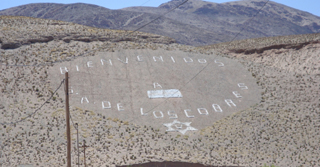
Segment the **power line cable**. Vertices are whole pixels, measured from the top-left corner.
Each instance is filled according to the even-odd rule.
[[[118,40],[120,40],[120,41],[127,36],[128,36],[134,33],[148,25],[164,16],[165,15],[171,12],[177,8],[181,6],[187,2],[189,1],[187,0],[183,2],[173,8],[161,15],[147,23],[133,31],[126,34]],[[121,48],[119,53],[123,53],[124,52]],[[90,51],[86,52],[88,53],[94,51],[92,50]],[[126,70],[128,74],[128,69],[126,69]],[[89,72],[88,72],[89,74],[91,73]],[[80,54],[79,56],[81,56]]]
[[[196,74],[188,81],[187,81],[185,85],[184,85],[179,89],[182,89],[193,80],[203,71],[213,62],[209,62],[209,64],[208,62],[206,66],[205,66]],[[248,24],[248,23],[252,21],[253,18],[257,16],[257,15],[266,5],[270,0],[267,0],[266,2],[258,11],[253,17],[246,21],[245,24],[247,21],[247,26]],[[149,110],[144,113],[149,113],[156,108],[165,103],[169,100],[167,99],[165,99],[165,100],[154,107],[150,110]],[[242,28],[237,35],[232,39],[233,40],[229,42],[231,43],[243,30]],[[130,121],[135,119],[137,117],[133,117],[135,118],[128,120]],[[174,93],[174,94],[179,92],[177,91],[175,92]],[[187,2],[186,1],[184,2],[183,3],[183,4]],[[171,9],[170,11],[172,11]]]
[[[128,35],[129,35],[143,28],[157,20],[169,13],[178,8],[187,2],[189,1],[187,0],[178,5],[173,8],[165,13],[159,16],[153,20],[137,29],[127,34]]]
[[[263,6],[263,7],[261,7],[259,11],[251,18],[244,23],[248,22],[248,23],[252,21],[262,9],[265,5],[270,1],[268,0]],[[204,70],[205,70],[205,69],[209,64],[207,65],[201,70],[192,78],[191,78],[189,82],[186,83],[186,85],[191,81],[199,74]],[[237,38],[238,36],[245,28],[242,28],[230,42],[231,42]],[[71,120],[72,120],[71,114],[70,116]],[[157,19],[161,18],[162,17],[158,17]],[[159,106],[160,104],[159,105],[155,107],[155,108]],[[153,23],[151,22],[147,24]],[[249,25],[244,26],[246,27]],[[140,29],[143,28],[142,26]],[[131,34],[130,32],[128,35]],[[74,125],[73,121],[72,122]],[[145,26],[147,26],[146,24]]]
[[[18,121],[7,123],[0,123],[2,125],[10,125],[18,123],[23,121],[26,120],[26,119],[31,117],[35,114],[40,110],[41,110],[42,107],[52,99],[54,95],[61,87],[64,82],[64,79],[63,79],[60,84],[57,88],[45,102],[37,109],[32,113],[30,114],[26,117],[25,117]]]
[[[227,43],[229,43],[228,46],[235,40],[246,27],[248,27],[249,24],[260,12],[269,2],[271,0],[267,0],[264,4],[253,17],[252,17],[245,22],[244,21],[245,26],[241,28],[239,32],[236,34],[234,38],[232,38],[232,40]],[[255,139],[257,138],[256,135],[256,133],[254,133],[255,137]],[[256,146],[256,142],[253,138],[253,140]],[[254,129],[252,124],[253,131],[256,131],[258,130],[254,130]],[[254,161],[253,159],[252,163]],[[257,148],[256,151],[257,153]],[[251,124],[250,122],[249,124]],[[245,24],[246,23],[248,24]]]
[[[210,62],[204,67],[188,81],[185,85],[180,88],[181,89],[183,88],[193,80],[203,71],[212,63]],[[247,23],[245,27],[247,27],[249,22],[251,22],[258,14],[267,4],[270,0],[267,0],[265,3],[258,11],[255,15],[246,21],[244,22]],[[154,107],[150,110],[145,113],[149,113],[156,108],[165,103],[169,100],[167,99],[165,100]],[[235,36],[230,42],[230,43],[237,38],[237,37],[244,29],[243,27]],[[179,5],[178,6],[178,7],[187,2],[188,1],[185,1]],[[176,6],[175,8],[174,8],[166,13],[166,14],[177,8]],[[178,91],[174,92],[176,93],[172,93],[174,94],[178,93]],[[140,29],[143,28],[142,26]]]
[[[147,0],[147,1],[143,3],[140,5],[138,6],[142,6],[152,0]],[[121,29],[126,26],[124,25],[127,23],[125,23],[119,28],[117,29]]]
[[[140,5],[141,6],[142,6],[149,2],[150,1],[152,0],[149,0]]]
[[[160,16],[146,24],[139,28],[134,31],[127,34],[125,35],[129,35],[137,31],[150,24],[154,21],[162,17],[168,13],[172,11],[182,5],[188,1],[189,0],[187,0],[185,1],[179,5],[174,8],[170,10],[164,14]],[[194,77],[189,80],[185,85],[186,85],[190,82],[196,77],[204,70],[206,69],[206,67],[211,63],[209,63],[195,75],[194,76]],[[249,18],[249,22],[251,22],[252,19],[257,16],[257,15],[262,9],[269,1],[270,0],[268,0],[258,12],[258,13],[254,15],[250,20]],[[242,29],[241,29],[239,33],[233,38],[231,42],[242,32],[244,28]],[[89,51],[78,56],[82,56],[89,53],[93,51],[92,49],[91,51]],[[162,103],[160,104],[155,107],[153,108],[155,108],[162,104]],[[59,62],[64,62],[62,61],[56,61]],[[167,101],[166,99],[165,103]],[[101,46],[100,48],[102,48]],[[78,57],[77,55],[76,57]]]
[[[244,23],[245,26],[240,29],[240,30],[230,42],[229,40],[230,43],[235,40],[246,27],[248,27],[250,21],[251,22],[260,12],[267,4],[270,0],[267,0],[265,3],[258,11],[254,16],[250,18],[246,21]]]
[[[71,113],[70,114],[70,118],[74,128],[77,130],[78,128],[75,124],[72,118]]]
[[[195,74],[193,78],[191,78],[184,86],[183,85],[181,89],[187,85],[189,83],[195,78],[203,71],[210,65],[208,64],[212,64],[211,63],[210,61],[209,63],[196,74]],[[267,0],[265,3],[252,18],[249,19],[244,23],[249,22],[245,25],[247,25],[246,27],[249,25],[247,24],[253,20],[253,17],[254,19],[266,5],[270,0]],[[236,39],[239,34],[245,29],[243,27],[230,42],[230,43],[235,39]],[[156,108],[162,104],[168,101],[168,99],[167,99],[161,103],[150,110],[150,111],[149,111],[145,113],[149,113],[152,110]],[[178,92],[178,91],[174,93],[174,94]]]
[[[154,21],[162,17],[168,13],[179,7],[188,1],[189,0],[187,0],[182,3],[178,5],[174,8],[170,10],[164,14],[160,16],[146,24],[142,26],[134,31],[131,32],[125,35],[126,36],[131,34],[137,31],[150,24]],[[212,63],[210,62],[205,66],[196,74],[188,81],[187,81],[185,85],[184,85],[179,89],[182,89],[183,88],[193,80],[203,71]],[[253,20],[258,14],[266,5],[270,0],[267,0],[265,3],[252,18],[248,19],[245,23],[247,23],[247,24]],[[161,105],[168,101],[168,99],[165,100],[154,107],[150,110],[145,113],[149,113],[156,108]],[[230,42],[231,42],[236,39],[239,34],[245,29],[243,27]],[[133,118],[129,120],[132,120],[136,118]],[[124,38],[123,36],[122,38]],[[177,93],[176,91],[175,93]]]

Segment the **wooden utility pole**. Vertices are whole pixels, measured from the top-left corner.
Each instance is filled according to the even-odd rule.
[[[82,148],[84,148],[84,166],[86,167],[86,160],[85,149],[88,147],[90,147],[85,144],[85,140],[83,140],[83,144]]]
[[[70,119],[69,102],[69,89],[68,84],[69,86],[68,76],[68,72],[66,72],[65,75],[65,87],[66,103],[66,123],[67,139],[67,167],[71,167],[71,142],[70,125]]]

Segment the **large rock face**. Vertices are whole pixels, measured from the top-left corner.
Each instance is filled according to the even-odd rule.
[[[297,10],[274,2],[270,2],[258,13],[259,9],[264,5],[265,1],[260,0],[240,1],[219,4],[197,0],[190,0],[179,8],[140,30],[140,31],[152,33],[171,37],[177,40],[178,43],[187,44],[196,46],[231,41],[237,33],[241,31],[237,39],[244,39],[258,37],[262,37],[283,35],[304,34],[320,32],[320,18],[309,13]],[[0,11],[0,15],[13,15],[26,16],[59,20],[77,23],[95,27],[104,28],[133,30],[145,24],[163,14],[183,1],[181,0],[174,0],[156,7],[132,7],[119,10],[112,10],[94,5],[84,4],[48,4],[50,3],[24,5]],[[249,23],[246,22],[257,13],[257,16]]]

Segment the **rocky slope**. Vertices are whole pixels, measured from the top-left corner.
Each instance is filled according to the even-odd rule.
[[[55,62],[58,66],[60,61],[71,64],[74,58],[79,55],[85,58],[93,57],[96,51],[106,50],[111,51],[127,49],[143,50],[147,48],[151,49],[180,50],[190,54],[199,53],[212,55],[217,54],[221,56],[241,62],[252,74],[258,84],[262,89],[262,100],[257,104],[211,124],[212,125],[198,131],[184,135],[163,132],[148,126],[139,126],[116,118],[106,117],[95,111],[83,109],[75,106],[71,107],[72,120],[80,123],[79,129],[80,139],[85,139],[90,147],[86,150],[87,158],[87,164],[91,166],[106,166],[125,165],[158,161],[176,161],[191,162],[219,166],[227,165],[254,166],[273,165],[280,166],[318,166],[320,154],[319,146],[320,134],[318,129],[320,124],[319,87],[320,81],[319,68],[319,34],[255,39],[236,41],[229,45],[221,44],[216,46],[198,47],[199,48],[171,43],[169,38],[158,36],[154,39],[152,34],[138,33],[147,37],[134,36],[135,41],[129,41],[97,40],[89,40],[101,35],[111,34],[123,35],[124,31],[98,29],[57,21],[20,17],[1,17],[0,32],[0,38],[3,43],[10,41],[28,41],[32,39],[51,35],[55,40],[31,43],[10,49],[6,48],[0,49],[1,59],[0,89],[1,87],[0,123],[8,123],[21,120],[15,124],[0,124],[0,163],[4,166],[16,166],[20,164],[32,164],[36,166],[64,166],[66,162],[65,155],[66,150],[64,101],[63,86],[56,92],[59,85],[55,85],[49,75],[51,65],[31,66],[14,66],[19,64],[30,65]],[[89,41],[74,40],[66,41],[58,36],[69,31],[84,35]],[[72,131],[72,161],[75,166],[77,159],[75,146],[76,131],[73,126]],[[264,50],[256,52],[246,52],[247,46],[249,50]],[[289,47],[273,47],[275,44]],[[54,80],[63,81],[63,76]],[[83,157],[79,161],[83,166]],[[39,31],[25,31],[25,29],[35,30]],[[243,47],[235,44],[242,43]],[[143,40],[150,38],[150,42]],[[18,32],[24,33],[22,37]],[[88,54],[83,54],[91,50]]]
[[[5,10],[0,12],[0,15],[10,15],[25,16],[49,19],[66,21],[94,27],[114,29],[134,30],[158,17],[158,15],[139,12],[134,12],[118,10],[112,10],[94,5],[82,4],[76,4],[65,5],[59,4],[31,4]],[[171,19],[163,17],[152,24],[139,31],[149,32],[174,38],[180,42],[189,44],[196,43],[200,44],[207,40],[213,43],[218,39],[222,39],[226,35],[220,34],[219,36],[209,31],[198,28],[194,26],[175,21]]]
[[[261,0],[239,1],[218,4],[199,0],[189,0],[186,4],[158,20],[140,30],[141,31],[157,34],[174,38],[179,43],[197,46],[230,41],[238,32],[242,31],[237,40],[242,39],[273,36],[315,33],[320,32],[320,17],[273,2],[269,2],[250,23],[246,23],[249,19],[257,14],[260,8],[264,5],[265,1]],[[163,14],[183,1],[181,0],[173,0],[158,7],[134,7],[117,10],[112,10],[94,5],[84,4],[70,4],[66,5],[60,4],[51,4],[47,3],[41,4],[30,4],[16,7],[0,11],[0,15],[17,15],[66,21],[95,27],[117,29],[133,30],[147,23]]]
[[[152,34],[136,32],[116,30],[106,30],[83,26],[77,24],[59,21],[40,19],[36,19],[28,17],[20,17],[0,16],[0,21],[2,30],[0,39],[1,49],[14,49],[19,47],[23,45],[28,45],[34,43],[45,43],[56,40],[61,40],[68,43],[71,41],[81,41],[85,42],[100,41],[102,42],[107,41],[111,41],[115,42],[122,41],[148,42],[159,43],[165,43],[167,44],[176,42],[170,38]]]
[[[319,64],[320,60],[317,54],[318,46],[320,42],[320,34],[318,33],[316,34],[299,35],[287,36],[283,36],[267,38],[259,38],[236,41],[207,46],[201,47],[204,49],[212,49],[221,53],[232,55],[238,58],[243,58],[248,59],[251,61],[262,63],[266,65],[296,73],[309,74],[320,74],[320,68]]]
[[[251,139],[247,138],[249,142],[238,143],[238,145],[255,145],[255,158],[259,161],[264,161],[268,164],[274,163],[278,166],[316,166],[319,162],[319,155],[313,154],[318,151],[316,144],[319,139],[319,133],[316,129],[320,126],[319,111],[319,95],[320,69],[319,60],[320,46],[320,34],[288,36],[266,38],[250,39],[208,46],[200,49],[205,49],[217,51],[230,58],[237,59],[245,64],[255,77],[264,90],[261,103],[249,110],[236,114],[231,120],[235,121],[237,125],[249,126],[244,129],[254,128],[254,133]],[[233,133],[239,129],[230,126],[229,135],[225,135],[226,138],[233,138],[239,133]],[[218,128],[212,127],[207,129],[208,133],[215,134]],[[217,127],[223,127],[224,123],[222,123]]]

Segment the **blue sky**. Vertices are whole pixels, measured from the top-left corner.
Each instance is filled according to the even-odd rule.
[[[65,3],[63,4],[72,3],[78,3],[76,2],[88,3],[97,5],[105,7],[111,9],[118,9],[126,7],[135,6],[151,6],[155,7],[158,6],[163,3],[170,1],[171,0],[0,0],[0,10],[8,8],[26,4],[31,3],[42,3],[44,2],[49,3],[47,2],[54,3]],[[320,0],[273,0],[273,1],[304,11],[306,11],[315,15],[320,16]],[[218,3],[233,1],[235,0],[205,0],[208,1]]]

